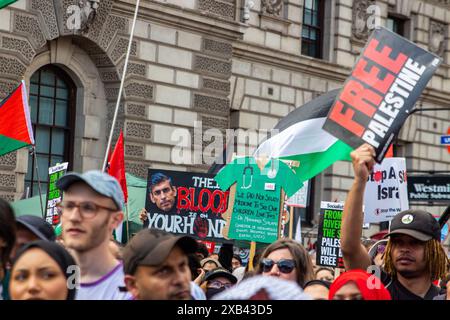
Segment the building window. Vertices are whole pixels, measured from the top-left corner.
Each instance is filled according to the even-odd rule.
[[[389,15],[386,21],[386,28],[393,32],[398,34],[401,36],[405,36],[405,20],[394,16]]]
[[[302,37],[302,54],[316,58],[322,58],[322,44],[323,28],[324,6],[324,0],[305,0],[304,3],[303,14]]]
[[[76,88],[73,82],[67,74],[61,69],[51,64],[40,69],[34,73],[30,80],[30,107],[31,119],[35,140],[36,147],[35,154],[30,154],[28,160],[28,170],[25,179],[25,188],[29,196],[39,195],[38,181],[40,180],[42,193],[47,192],[48,168],[56,164],[68,161],[70,170],[72,160],[75,110]]]

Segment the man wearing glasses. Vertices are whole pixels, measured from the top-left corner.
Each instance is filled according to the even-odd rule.
[[[100,171],[89,171],[83,174],[73,173],[68,173],[57,181],[57,187],[64,192],[63,201],[57,205],[61,213],[62,235],[65,246],[70,250],[81,270],[81,283],[77,293],[77,300],[118,300],[131,298],[130,294],[120,291],[119,287],[124,287],[124,276],[122,264],[114,257],[109,248],[110,237],[114,229],[122,223],[123,217],[122,209],[124,198],[120,185],[116,179]]]

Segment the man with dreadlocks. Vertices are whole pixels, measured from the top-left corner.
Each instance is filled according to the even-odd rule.
[[[381,281],[389,291],[393,300],[430,300],[439,295],[440,289],[433,285],[433,281],[445,277],[449,262],[446,254],[440,243],[441,233],[439,224],[430,213],[420,210],[407,210],[396,215],[391,222],[390,233],[385,236],[389,238],[384,255],[384,270],[381,270]],[[370,145],[365,144],[351,153],[353,167],[355,175],[353,184],[345,203],[341,228],[341,249],[346,269],[366,269],[373,264],[367,251],[360,242],[363,220],[363,200],[366,183],[375,163],[375,151]]]

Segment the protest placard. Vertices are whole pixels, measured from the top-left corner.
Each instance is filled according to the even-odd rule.
[[[286,201],[286,205],[288,206],[304,208],[307,206],[308,202],[309,181],[305,181],[304,183],[303,181],[303,187],[302,187],[291,197]]]
[[[56,183],[59,178],[63,176],[66,172],[68,167],[68,163],[67,162],[59,164],[48,169],[49,175],[49,180],[47,194],[46,218],[45,218],[48,223],[52,225],[59,225],[59,214],[57,213],[56,204],[62,200],[62,192],[56,187]]]
[[[316,264],[321,266],[338,267],[343,267],[342,254],[340,248],[340,233],[343,209],[344,207],[344,203],[322,201],[319,216],[319,221],[316,254]]]
[[[214,175],[210,174],[149,169],[148,175],[146,205],[146,209],[148,217],[148,228],[155,228],[164,230],[176,234],[183,234],[192,236],[197,239],[201,240],[216,241],[224,240],[222,233],[225,222],[221,215],[226,211],[227,207],[229,192],[220,190],[217,184],[214,180]]]
[[[400,36],[384,28],[377,28],[373,32],[359,58],[351,74],[348,78],[333,104],[323,128],[325,130],[355,149],[364,143],[368,143],[374,147],[376,152],[376,160],[379,164],[383,159],[396,134],[398,133],[424,88],[441,62],[442,59]]]
[[[233,210],[229,215],[229,220],[228,237],[231,239],[252,241],[266,243],[271,243],[277,240],[279,236],[280,208],[282,208],[282,203],[281,190],[284,189],[287,195],[291,196],[301,187],[301,183],[296,177],[293,171],[283,162],[279,160],[272,160],[267,162],[262,169],[259,168],[254,157],[236,158],[227,165],[216,175],[215,179],[223,190],[227,190],[231,186],[236,185],[234,194],[230,195],[229,210]]]
[[[375,164],[372,172],[369,176],[364,195],[364,223],[375,223],[385,221],[389,221],[399,212],[409,209],[407,186],[406,163],[405,158],[385,158],[381,164]]]

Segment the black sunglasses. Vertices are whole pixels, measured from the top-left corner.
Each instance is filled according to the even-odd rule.
[[[295,267],[295,264],[294,260],[288,259],[282,259],[277,262],[273,262],[275,261],[266,258],[261,261],[261,266],[264,273],[270,272],[275,264],[277,265],[281,273],[283,273],[288,274],[288,273],[292,272]]]

